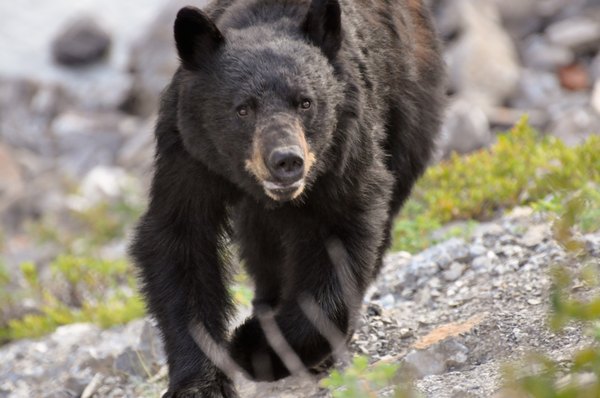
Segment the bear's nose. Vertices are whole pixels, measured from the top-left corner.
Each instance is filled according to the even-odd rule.
[[[268,166],[273,176],[284,183],[293,183],[302,177],[304,169],[304,161],[302,152],[299,146],[286,146],[288,147],[277,148],[273,150],[269,156]]]

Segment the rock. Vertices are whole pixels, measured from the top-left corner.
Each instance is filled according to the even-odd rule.
[[[561,139],[567,144],[571,146],[580,145],[592,134],[600,132],[600,115],[589,106],[579,108],[571,109],[565,112],[551,124],[549,130],[552,135]]]
[[[439,375],[447,371],[460,369],[467,363],[468,357],[469,349],[455,339],[450,338],[425,349],[419,350],[414,350],[405,356],[403,363],[415,377],[420,378],[431,375]]]
[[[31,79],[42,84],[59,86],[74,99],[78,108],[98,110],[115,109],[124,102],[131,88],[132,80],[128,70],[132,42],[139,38],[152,19],[169,0],[106,0],[102,2],[87,1],[75,3],[65,0],[46,2],[35,0],[29,7],[13,7],[0,5],[0,13],[3,17],[3,23],[0,29],[0,45],[3,49],[2,61],[0,65],[0,76],[12,79],[17,78]],[[89,15],[110,33],[112,40],[109,51],[104,55],[103,62],[98,62],[82,68],[68,68],[54,61],[50,53],[54,38],[72,21],[81,19],[83,15]],[[34,26],[35,34],[31,33]]]
[[[57,63],[67,66],[79,66],[88,65],[97,62],[106,56],[110,46],[111,42],[110,36],[99,26],[97,22],[89,18],[81,18],[70,23],[54,40],[52,44],[52,53],[54,58]]]
[[[150,118],[149,120],[144,122],[136,128],[135,132],[127,137],[125,142],[118,155],[116,163],[120,166],[132,173],[139,176],[148,176],[154,161],[155,143],[153,130],[155,122],[154,118]],[[145,185],[150,185],[147,180]]]
[[[38,82],[27,80],[12,80],[0,79],[0,139],[15,149],[26,149],[39,156],[50,157],[55,155],[52,138],[49,132],[49,126],[56,115],[66,107],[69,103],[62,89],[54,85],[43,85]]]
[[[9,147],[0,143],[0,214],[2,214],[2,219],[5,219],[11,215],[4,212],[23,194],[24,184],[23,177],[20,166],[14,157],[14,151]],[[8,220],[2,220],[6,222],[11,222]]]
[[[546,225],[537,225],[529,228],[522,238],[521,241],[522,244],[527,247],[534,247],[542,243],[550,234],[548,229]]]
[[[58,327],[50,337],[51,341],[55,343],[56,345],[65,349],[91,342],[95,340],[100,332],[100,329],[96,325],[88,323],[76,323]]]
[[[67,206],[71,209],[78,211],[84,211],[99,203],[106,202],[111,202],[125,197],[127,192],[137,191],[139,188],[136,180],[134,179],[122,169],[117,167],[96,166],[86,174],[81,183],[77,193],[69,196],[67,199]]]
[[[493,141],[493,137],[486,114],[475,104],[463,99],[455,99],[450,105],[447,111],[438,143],[438,147],[440,152],[439,156],[445,158],[449,156],[454,152],[461,154],[465,154],[481,148],[486,147]]]
[[[465,265],[457,262],[453,262],[450,266],[448,270],[444,271],[443,274],[442,274],[445,280],[451,282],[457,280],[461,276],[465,269]]]
[[[591,99],[591,104],[593,109],[599,114],[600,114],[600,78],[599,78],[594,85],[594,87]]]
[[[412,351],[404,357],[403,363],[415,377],[420,378],[430,375],[436,375],[444,373],[446,369],[443,359],[440,355],[435,352],[432,352],[428,350],[416,350]]]
[[[494,0],[495,5],[497,6],[503,22],[507,27],[509,32],[516,38],[521,38],[531,33],[538,31],[543,24],[543,17],[538,11],[538,0]]]
[[[600,51],[596,56],[591,63],[590,68],[590,72],[591,78],[595,81],[596,81],[600,80]]]
[[[108,113],[95,113],[72,111],[61,114],[55,119],[50,128],[55,138],[58,158],[57,163],[62,174],[77,180],[96,166],[103,165],[108,166],[114,164],[119,150],[122,146],[125,140],[122,130],[126,125],[127,118],[118,114]]]
[[[506,99],[514,94],[518,82],[520,70],[515,47],[511,39],[504,30],[500,22],[497,8],[491,0],[455,0],[448,3],[448,7],[452,8],[457,14],[461,33],[456,42],[450,44],[447,49],[446,56],[451,87],[460,96],[481,107],[485,112],[489,108],[503,104]]]
[[[575,55],[573,51],[567,47],[563,47],[549,42],[545,36],[538,35],[534,35],[526,39],[525,43],[520,47],[522,48],[521,55],[525,66],[532,69],[539,70],[554,71],[558,68],[570,65],[575,61]]]
[[[579,64],[575,64],[559,68],[559,78],[561,85],[567,89],[572,91],[576,91],[587,90],[590,85],[590,78],[588,73],[586,69],[583,65]]]
[[[556,22],[548,27],[545,32],[550,42],[562,47],[566,47],[578,52],[597,49],[600,44],[600,25],[597,21],[584,16],[578,16]]]
[[[524,69],[521,74],[519,81],[519,89],[517,94],[513,100],[513,104],[519,107],[530,109],[547,109],[548,105],[563,98],[563,90],[560,81],[555,73],[546,72],[538,70],[528,69]]]

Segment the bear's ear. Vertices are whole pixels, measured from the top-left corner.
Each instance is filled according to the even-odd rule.
[[[185,68],[193,70],[198,68],[204,60],[210,56],[224,41],[224,37],[214,23],[204,12],[197,8],[189,6],[183,8],[178,12],[174,26],[174,33],[177,50],[182,63]]]
[[[333,60],[341,46],[342,42],[341,9],[338,0],[312,0],[309,10],[303,25],[304,32],[309,40],[315,45],[320,48],[329,59]]]

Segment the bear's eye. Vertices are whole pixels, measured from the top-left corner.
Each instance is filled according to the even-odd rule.
[[[237,108],[237,115],[241,117],[244,117],[248,116],[249,112],[248,108],[246,105],[242,105]]]
[[[302,109],[306,110],[310,108],[312,103],[311,102],[309,99],[304,99],[301,101],[301,105],[300,105]]]

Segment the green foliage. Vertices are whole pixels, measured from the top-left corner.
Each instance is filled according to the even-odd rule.
[[[83,224],[83,228],[89,231],[89,244],[93,246],[102,244],[118,238],[123,238],[124,234],[125,226],[132,225],[135,220],[141,215],[141,206],[127,201],[126,200],[111,202],[102,202],[94,205],[84,210],[73,211],[73,215],[77,220]]]
[[[582,229],[588,231],[600,228],[600,136],[591,136],[583,145],[571,148],[555,137],[542,137],[528,125],[525,118],[509,132],[499,136],[497,142],[493,147],[465,156],[454,155],[450,159],[430,168],[416,186],[413,195],[404,208],[395,226],[394,233],[394,250],[418,251],[431,244],[431,233],[441,225],[454,220],[484,220],[493,217],[498,211],[521,205],[531,205],[540,210],[561,211],[575,193],[581,196],[588,210],[580,214],[578,221]]]
[[[83,256],[61,255],[50,264],[53,281],[47,286],[40,283],[36,264],[29,262],[23,263],[20,268],[27,285],[26,291],[22,294],[32,296],[42,304],[37,312],[26,315],[20,319],[11,319],[5,328],[0,330],[0,339],[7,340],[36,337],[49,333],[59,326],[76,322],[92,322],[104,327],[121,324],[143,316],[145,309],[142,301],[135,289],[135,278],[126,261],[108,261]],[[52,286],[66,284],[68,293],[68,301],[53,292]]]
[[[399,365],[390,363],[380,362],[373,365],[369,365],[368,357],[360,356],[355,356],[351,364],[341,372],[337,370],[332,371],[329,376],[321,381],[321,385],[331,391],[334,398],[363,398],[378,397],[381,391],[385,389],[389,389],[394,391],[393,397],[398,398],[404,398],[415,397],[414,393],[409,390],[397,385],[400,384],[404,385],[409,383],[399,383]]]

